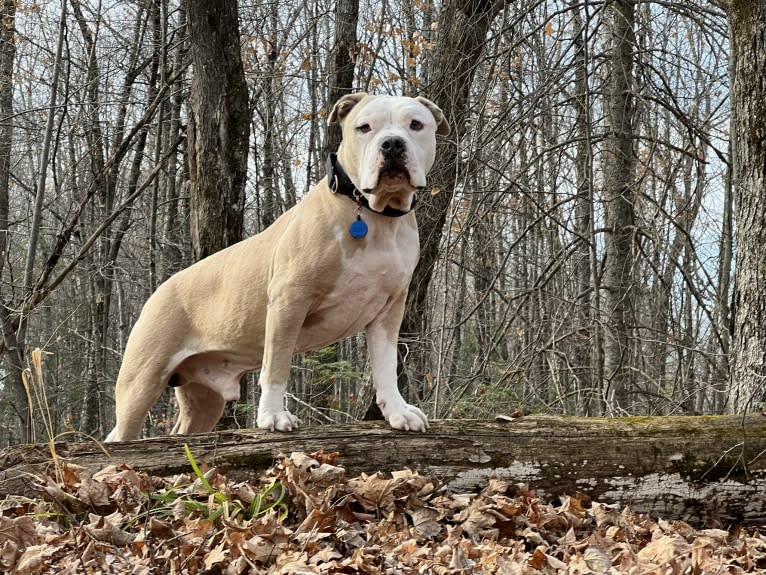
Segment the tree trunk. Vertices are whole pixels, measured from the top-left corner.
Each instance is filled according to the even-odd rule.
[[[734,187],[736,194],[737,241],[734,301],[732,381],[730,385],[729,408],[732,412],[748,410],[766,397],[766,252],[766,86],[764,79],[766,64],[766,7],[762,2],[741,0],[732,2],[729,9],[729,24],[732,52],[736,68],[731,100],[734,117]]]
[[[631,291],[633,270],[634,208],[633,179],[634,175],[632,70],[633,62],[635,0],[616,0],[609,5],[610,23],[609,82],[607,88],[606,139],[604,150],[605,204],[605,221],[607,232],[605,238],[605,260],[603,277],[605,325],[604,354],[604,388],[607,394],[607,409],[612,413],[628,408],[628,399],[632,386],[629,365],[629,334],[633,295]]]
[[[85,390],[80,416],[80,431],[93,435],[102,435],[107,426],[103,418],[102,396],[104,385],[110,379],[107,374],[111,305],[116,274],[115,265],[124,235],[130,223],[130,215],[125,212],[118,226],[108,225],[104,234],[100,236],[93,258],[95,267],[99,271],[91,276],[91,329],[89,361]],[[79,0],[72,0],[72,7],[89,54],[87,73],[89,87],[86,100],[91,122],[88,132],[91,161],[91,178],[97,188],[95,213],[98,220],[105,219],[113,210],[117,194],[120,163],[109,167],[106,160],[108,148],[105,144],[102,127],[101,102],[98,79],[101,75],[96,56],[98,38],[89,25],[81,10]],[[154,52],[152,56],[148,92],[148,102],[156,98],[160,53],[164,48],[160,40],[159,27],[160,8],[156,3],[145,16],[140,15],[136,22],[130,69],[132,73],[127,74],[121,97],[123,104],[130,97],[132,86],[137,74],[137,58],[141,33],[151,21]],[[137,190],[148,134],[148,127],[144,127],[138,135],[127,183],[126,196],[132,195]],[[112,146],[117,148],[122,137],[121,128],[126,117],[122,108]]]
[[[189,101],[188,152],[190,179],[190,220],[193,260],[198,261],[241,240],[244,233],[245,188],[249,148],[250,116],[249,100],[240,48],[238,9],[238,0],[224,0],[220,2],[209,2],[205,0],[187,0],[187,17],[190,35],[190,48],[194,70]],[[229,427],[237,424],[232,411],[236,406],[231,404],[218,425]],[[246,381],[243,377],[240,388],[246,393]]]
[[[575,255],[577,310],[575,329],[574,355],[579,401],[585,414],[602,413],[604,405],[600,387],[602,382],[600,376],[601,363],[599,354],[593,352],[601,347],[601,327],[593,318],[600,306],[598,301],[600,297],[597,273],[594,273],[596,260],[593,221],[593,166],[591,98],[588,80],[589,72],[589,49],[587,35],[590,24],[587,9],[583,18],[578,1],[572,0],[570,4],[572,10],[574,30],[573,43],[575,50],[575,125],[577,141],[575,166],[577,182],[575,217],[575,232],[577,244]]]
[[[456,491],[482,487],[491,476],[512,483],[527,483],[542,496],[550,497],[581,492],[600,502],[628,504],[635,511],[658,513],[666,518],[681,518],[696,523],[741,521],[755,523],[766,521],[766,417],[753,416],[621,418],[577,418],[533,415],[502,423],[470,421],[436,421],[427,434],[394,431],[381,421],[314,427],[287,434],[253,430],[231,431],[182,437],[163,437],[108,445],[109,457],[93,442],[54,444],[57,456],[95,471],[109,464],[127,463],[150,474],[166,476],[191,470],[182,450],[187,442],[196,460],[223,468],[231,479],[244,479],[273,464],[275,457],[295,451],[338,451],[349,475],[409,468],[440,479]],[[0,497],[10,494],[32,495],[51,463],[49,445],[8,448],[0,452]]]
[[[0,277],[2,277],[5,265],[5,259],[8,242],[9,188],[13,127],[13,73],[16,49],[14,37],[15,33],[15,16],[16,4],[15,0],[2,0],[2,9],[0,13]]]
[[[58,37],[50,90],[47,119],[40,159],[32,222],[29,238],[24,275],[24,289],[32,289],[35,263],[42,219],[42,215],[45,196],[51,147],[55,128],[54,124],[57,110],[58,81],[62,66],[62,52],[66,33],[67,3],[63,2],[59,22]],[[20,331],[25,332],[23,319]],[[23,340],[23,335],[18,339]]]
[[[734,198],[733,165],[736,142],[735,121],[736,113],[732,105],[729,121],[730,136],[728,146],[729,160],[724,181],[723,213],[721,235],[719,245],[719,277],[716,295],[716,321],[720,335],[721,351],[715,364],[716,370],[715,379],[719,382],[714,389],[713,413],[722,413],[726,404],[726,396],[729,386],[732,323],[730,299],[731,275],[734,246]],[[733,88],[736,68],[734,54],[729,56],[728,70],[729,85]]]
[[[327,103],[330,107],[343,96],[353,92],[357,46],[357,28],[359,9],[359,0],[337,0],[335,8],[334,44],[328,59],[328,80]],[[339,123],[326,125],[324,148],[320,159],[324,160],[331,153],[337,151],[342,139],[342,132]],[[376,402],[372,401],[366,411],[365,419],[384,419]],[[341,360],[341,341],[333,345],[334,351],[333,357],[325,359],[333,362]],[[336,383],[342,385],[342,379]],[[343,394],[336,397],[344,398]]]
[[[256,193],[259,198],[258,207],[258,215],[260,222],[259,230],[263,230],[269,227],[278,217],[280,213],[280,203],[279,180],[277,176],[278,157],[277,138],[278,128],[276,124],[278,101],[280,90],[279,82],[277,78],[281,74],[279,70],[280,65],[279,58],[280,50],[278,16],[279,4],[271,4],[269,46],[265,73],[259,87],[261,92],[263,109],[261,115],[263,124],[262,149],[262,178],[256,187]]]
[[[328,89],[327,103],[331,106],[343,96],[352,92],[355,68],[357,35],[356,37],[359,8],[359,0],[337,0],[335,8],[335,29],[334,34],[335,42],[329,58]],[[341,130],[339,124],[334,124],[327,127],[323,158],[326,158],[329,153],[336,151],[341,141]]]
[[[101,237],[96,250],[92,255],[92,267],[100,271],[89,277],[90,335],[87,353],[87,370],[84,379],[85,386],[80,413],[79,430],[87,434],[100,435],[100,416],[101,382],[104,365],[103,349],[106,343],[106,335],[109,323],[107,290],[110,286],[108,269],[101,268],[106,264],[104,254],[109,251],[110,234],[106,233]],[[87,136],[90,160],[90,176],[92,184],[96,189],[95,217],[99,219],[109,213],[113,206],[116,183],[114,175],[116,171],[105,169],[104,139],[101,125],[99,81],[100,73],[96,53],[97,36],[90,28],[80,6],[79,0],[70,0],[82,36],[88,59],[87,64],[88,89],[84,99],[85,115],[90,120],[87,132]]]
[[[449,0],[441,11],[440,34],[431,73],[431,83],[426,92],[443,111],[454,129],[448,141],[438,143],[435,163],[429,178],[434,185],[434,193],[422,194],[417,213],[421,255],[410,285],[404,318],[401,326],[399,347],[400,367],[399,385],[405,395],[415,401],[422,393],[428,362],[427,357],[432,346],[424,339],[428,329],[428,313],[427,297],[431,280],[437,261],[442,232],[457,182],[458,145],[466,132],[466,120],[468,116],[468,97],[473,78],[479,65],[491,22],[504,6],[503,0]]]
[[[22,289],[32,291],[35,262],[40,235],[51,144],[54,132],[54,121],[57,108],[58,80],[62,66],[62,55],[64,40],[66,33],[66,4],[64,2],[59,20],[58,36],[49,97],[49,107],[38,171],[38,178],[25,264]],[[12,339],[7,337],[7,342],[15,338],[15,349],[9,349],[12,354],[11,362],[16,364],[12,371],[11,378],[19,388],[16,395],[22,430],[21,436],[27,441],[32,441],[34,436],[34,423],[31,418],[31,409],[21,376],[21,371],[25,366],[25,344],[27,325],[27,316],[22,313],[18,318],[18,326]]]
[[[187,0],[187,14],[194,71],[189,104],[188,148],[191,189],[191,228],[194,260],[199,260],[242,239],[249,129],[248,96],[240,50],[237,0],[223,0],[219,2],[209,2],[205,0]]]
[[[0,12],[0,278],[2,278],[5,268],[6,255],[9,244],[9,189],[13,128],[13,73],[16,50],[15,41],[15,24],[16,4],[15,0],[2,0],[2,8]],[[0,296],[0,335],[5,349],[3,366],[10,375],[13,385],[13,403],[23,429],[21,440],[28,440],[29,425],[30,421],[26,395],[22,385],[18,385],[23,364],[14,329],[9,315],[10,311],[5,308],[5,298]],[[11,394],[10,390],[4,388],[1,395]]]
[[[183,267],[184,254],[183,245],[184,229],[183,204],[181,198],[184,194],[183,186],[178,183],[187,179],[178,173],[177,154],[173,153],[169,159],[163,202],[165,214],[162,236],[162,250],[161,263],[158,275],[158,285]],[[183,94],[187,85],[183,72],[187,64],[188,41],[179,41],[174,54],[172,76],[176,78],[173,84],[170,106],[170,123],[166,136],[168,145],[182,133],[181,113],[184,101]],[[187,21],[185,4],[181,3],[178,9],[178,28],[184,28]],[[184,167],[180,167],[181,173],[185,172]]]

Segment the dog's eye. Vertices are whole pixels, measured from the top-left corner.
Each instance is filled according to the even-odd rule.
[[[368,124],[363,124],[359,126],[355,129],[361,133],[367,133],[371,130],[371,126]]]
[[[415,130],[413,131],[418,131],[422,130],[424,126],[423,123],[418,120],[413,119],[410,125],[410,129]]]

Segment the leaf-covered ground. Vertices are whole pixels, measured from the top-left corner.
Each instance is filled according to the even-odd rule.
[[[682,522],[667,522],[572,496],[555,505],[541,500],[522,485],[513,486],[492,479],[480,493],[453,493],[435,480],[407,470],[348,478],[337,464],[337,454],[296,454],[281,460],[268,472],[245,483],[230,482],[214,469],[168,479],[152,477],[126,466],[112,466],[94,475],[72,465],[61,466],[57,480],[44,483],[40,500],[9,498],[0,507],[0,573],[246,574],[361,573],[509,574],[564,573],[695,574],[766,573],[766,535],[756,530],[696,530]]]

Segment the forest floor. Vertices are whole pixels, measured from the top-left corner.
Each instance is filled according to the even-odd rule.
[[[24,574],[58,573],[207,574],[284,573],[462,574],[467,573],[528,574],[705,574],[766,573],[766,529],[737,527],[696,529],[684,522],[664,520],[603,504],[575,495],[552,502],[543,501],[525,486],[490,480],[480,493],[453,493],[434,479],[406,470],[347,478],[344,469],[336,465],[338,456],[321,452],[312,454],[295,453],[278,461],[270,470],[246,482],[231,482],[215,469],[200,468],[188,452],[193,473],[171,478],[153,477],[124,465],[111,466],[93,475],[82,467],[61,463],[55,477],[42,482],[40,499],[9,497],[0,504],[0,572]]]

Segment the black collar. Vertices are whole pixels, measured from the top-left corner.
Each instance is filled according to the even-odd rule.
[[[405,215],[414,209],[418,197],[414,195],[411,205],[410,210],[404,211],[387,206],[381,211],[373,210],[370,206],[368,200],[359,192],[338,161],[336,153],[330,153],[327,158],[325,167],[329,189],[334,193],[346,196],[357,202],[362,206],[375,213],[390,217],[400,217]]]

